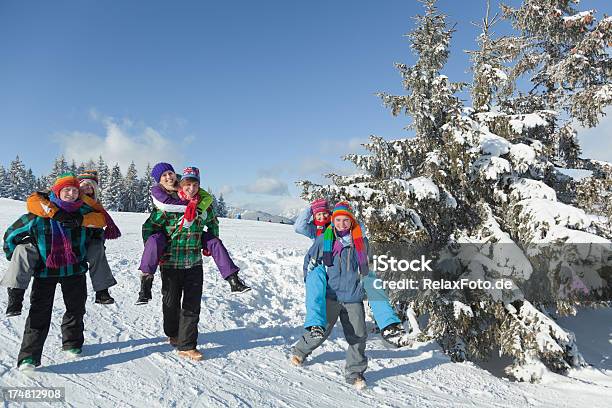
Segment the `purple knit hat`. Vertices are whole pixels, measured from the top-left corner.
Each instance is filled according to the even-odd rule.
[[[157,183],[159,183],[162,175],[164,172],[169,171],[175,172],[175,171],[172,165],[168,163],[160,162],[155,165],[152,170],[151,173],[152,176]]]

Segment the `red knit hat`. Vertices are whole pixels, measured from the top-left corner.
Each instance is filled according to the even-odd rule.
[[[66,187],[72,186],[78,189],[80,185],[78,180],[74,173],[70,172],[66,172],[59,175],[51,188],[51,189],[58,198],[61,190]]]

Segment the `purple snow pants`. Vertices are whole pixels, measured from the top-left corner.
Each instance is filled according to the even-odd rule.
[[[216,264],[223,279],[239,271],[239,267],[235,265],[228,252],[221,240],[209,232],[202,233],[202,247],[207,249],[211,254]],[[145,243],[144,249],[141,260],[140,269],[143,273],[150,274],[154,274],[159,263],[161,257],[164,253],[166,245],[166,239],[163,233],[159,232],[150,236]]]

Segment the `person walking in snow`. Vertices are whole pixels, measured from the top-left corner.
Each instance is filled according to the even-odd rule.
[[[363,375],[367,367],[367,359],[365,349],[367,336],[364,305],[364,290],[360,279],[369,274],[368,259],[369,244],[352,212],[350,205],[346,202],[340,202],[335,205],[331,218],[331,225],[327,226],[315,240],[304,259],[304,268],[305,280],[316,268],[321,268],[326,274],[318,275],[325,286],[326,323],[322,335],[317,335],[311,331],[307,331],[293,348],[292,364],[301,365],[308,356],[327,339],[339,317],[346,340],[349,344],[346,355],[345,376],[346,381],[359,389],[365,387],[366,383]]]
[[[397,348],[408,346],[411,342],[396,313],[390,303],[387,295],[383,289],[375,289],[374,282],[377,278],[374,271],[370,271],[367,276],[361,278],[375,321],[381,332],[381,336],[386,343]],[[319,338],[323,336],[326,323],[325,309],[326,273],[325,268],[312,268],[305,278],[306,292],[306,312],[305,329],[311,332],[312,337]],[[329,206],[325,199],[317,199],[301,211],[294,224],[294,230],[298,233],[314,240],[324,232],[331,222]]]
[[[35,243],[38,252],[44,261],[37,264],[33,271],[34,276],[30,300],[30,309],[25,325],[23,338],[16,365],[21,369],[32,369],[40,365],[43,348],[50,327],[56,284],[60,284],[66,309],[61,326],[63,350],[73,356],[80,355],[84,340],[84,324],[83,320],[87,295],[85,274],[88,270],[86,253],[93,231],[78,224],[69,226],[51,218],[45,218],[29,213],[22,216],[8,228],[4,236],[4,252],[10,262],[14,256],[22,256],[15,253],[15,249],[26,242]],[[69,214],[79,213],[82,218],[94,210],[79,199],[79,181],[73,173],[64,173],[58,177],[51,189],[50,200],[63,211]]]
[[[202,236],[204,232],[204,216],[198,214],[197,208],[201,200],[199,193],[199,170],[194,167],[186,167],[183,172],[180,183],[183,198],[189,202],[185,213],[167,212],[157,209],[152,212],[142,228],[144,243],[155,233],[162,233],[167,239],[161,259],[161,263],[163,327],[169,343],[177,348],[180,356],[194,360],[201,360],[203,357],[201,352],[197,350],[198,326],[201,304],[203,279],[202,246]]]
[[[245,284],[238,275],[240,268],[235,265],[223,243],[219,238],[219,226],[217,218],[212,206],[213,197],[207,192],[199,187],[198,195],[200,199],[196,211],[204,216],[204,223],[206,230],[202,235],[202,255],[211,256],[216,264],[221,275],[228,283],[232,294],[244,293],[252,289]],[[161,162],[155,165],[152,170],[152,175],[157,184],[151,188],[151,196],[154,205],[158,210],[170,213],[177,213],[181,216],[187,216],[186,211],[190,202],[180,197],[182,193],[178,187],[177,175],[170,164]],[[151,235],[146,241],[140,265],[141,277],[141,287],[136,304],[146,304],[152,297],[151,291],[154,274],[160,261],[160,257],[165,251],[167,240],[163,233],[159,232]]]
[[[96,170],[87,170],[77,177],[80,184],[80,199],[94,211],[83,216],[78,212],[69,213],[63,210],[51,201],[48,193],[36,192],[30,195],[27,200],[27,211],[42,218],[50,218],[68,227],[80,226],[91,228],[92,235],[86,254],[90,276],[95,294],[95,303],[108,304],[114,303],[114,299],[110,295],[108,289],[117,283],[107,261],[104,244],[105,239],[116,239],[122,234],[99,202],[99,192],[97,174]],[[7,286],[8,300],[6,317],[21,315],[25,291],[29,285],[33,270],[37,264],[41,263],[40,255],[33,243],[23,243],[16,247],[8,268],[1,282],[1,286]]]

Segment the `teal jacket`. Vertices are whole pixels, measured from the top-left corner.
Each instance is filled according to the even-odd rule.
[[[82,274],[86,273],[88,269],[86,258],[87,247],[94,233],[94,229],[90,228],[78,227],[69,229],[64,227],[66,234],[70,241],[78,262],[74,264],[55,269],[46,267],[45,262],[51,249],[51,228],[50,219],[40,217],[29,213],[22,216],[5,231],[3,249],[9,262],[17,245],[29,242],[35,244],[40,255],[41,262],[33,267],[33,276],[42,278],[51,277],[64,277]],[[92,209],[84,205],[79,210],[83,215],[92,211]]]

